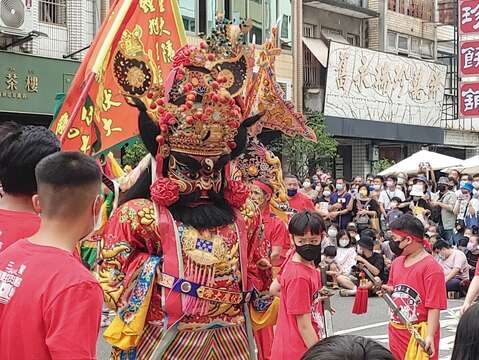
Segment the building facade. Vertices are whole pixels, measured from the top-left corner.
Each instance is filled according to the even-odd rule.
[[[196,0],[179,0],[180,11],[182,15],[185,28],[187,34],[188,42],[195,44],[199,43],[201,34],[207,34],[213,26],[213,22],[216,14],[222,14],[227,18],[235,22],[239,22],[243,19],[251,19],[252,23],[252,29],[249,35],[249,41],[255,43],[259,48],[264,41],[269,38],[272,25],[279,24],[280,29],[279,33],[282,50],[282,54],[276,59],[276,74],[278,82],[282,87],[288,99],[292,97],[293,69],[292,43],[293,39],[292,24],[292,9],[290,0],[208,0],[204,1]]]
[[[86,49],[92,41],[101,21],[102,7],[108,7],[108,1],[82,0],[75,1],[59,0],[13,0],[2,2],[0,21],[0,121],[12,120],[24,123],[32,123],[48,126],[51,122],[55,107],[56,94],[66,92],[72,80]]]
[[[111,0],[10,0],[2,2],[2,10],[0,18],[0,121],[13,120],[26,123],[49,125],[55,110],[55,96],[59,93],[66,93],[77,68],[108,10]],[[208,33],[212,27],[216,14],[221,13],[234,21],[250,18],[252,22],[252,30],[249,35],[249,41],[256,43],[258,48],[270,35],[271,27],[279,22],[281,43],[284,52],[276,60],[277,80],[284,89],[287,99],[292,97],[293,68],[292,45],[292,10],[290,0],[178,0],[189,43],[199,43],[201,34]]]
[[[351,177],[374,172],[374,162],[385,158],[398,161],[423,147],[461,158],[474,154],[479,143],[479,137],[473,125],[474,121],[457,120],[457,73],[454,22],[455,16],[451,14],[455,5],[447,1],[413,0],[302,0],[298,4],[302,13],[302,42],[295,44],[295,51],[301,51],[302,55],[294,71],[302,71],[303,83],[293,89],[301,98],[305,108],[324,112],[328,132],[338,140],[339,146],[333,169],[337,176]]]

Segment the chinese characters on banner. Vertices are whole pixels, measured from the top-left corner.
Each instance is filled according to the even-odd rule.
[[[161,84],[164,78],[172,67],[175,51],[185,43],[185,37],[182,20],[175,0],[133,0],[119,32],[115,37],[110,54],[106,59],[97,80],[90,89],[83,105],[67,134],[62,146],[63,150],[79,150],[88,154],[95,155],[138,135],[138,110],[127,102],[125,95],[133,93],[139,97],[145,95],[150,87],[155,84]],[[119,0],[114,5],[96,37],[76,75],[63,105],[51,127],[57,136],[61,137],[66,130],[70,115],[82,90],[83,85],[100,50],[114,17],[124,0]]]
[[[469,83],[462,83],[460,89],[461,95],[460,112],[462,116],[467,117],[475,117],[479,116],[479,82],[473,82]]]
[[[416,125],[440,126],[446,70],[444,65],[418,60],[332,42],[330,46],[324,114],[328,116]]]
[[[460,90],[460,97],[459,112],[461,118],[479,116],[479,82],[471,82],[475,77],[479,77],[479,39],[475,40],[472,38],[479,33],[479,0],[459,0],[458,7],[459,9],[458,14],[459,32],[460,36],[459,43],[459,58],[460,64],[459,71],[461,79]]]

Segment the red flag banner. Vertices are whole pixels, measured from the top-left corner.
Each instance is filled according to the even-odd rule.
[[[138,110],[128,104],[125,96],[144,96],[152,84],[161,84],[171,68],[175,51],[187,42],[177,0],[118,0],[113,2],[108,15],[78,70],[64,102],[50,128],[62,139],[62,150],[78,150],[88,154],[95,155],[138,135]]]

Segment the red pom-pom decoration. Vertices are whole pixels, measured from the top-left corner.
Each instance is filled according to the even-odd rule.
[[[179,185],[173,181],[167,178],[158,178],[153,184],[150,188],[151,196],[152,200],[159,206],[163,206],[167,207],[173,204],[179,200],[179,196],[180,192],[179,189]]]
[[[229,180],[225,189],[224,194],[226,200],[232,207],[239,208],[245,203],[249,195],[249,190],[247,186],[241,181],[235,181],[231,180],[230,182]]]

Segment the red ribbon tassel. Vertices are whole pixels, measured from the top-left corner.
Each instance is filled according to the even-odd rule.
[[[361,278],[359,287],[357,289],[356,293],[355,300],[352,311],[353,314],[361,315],[362,314],[367,313],[368,305],[368,290],[366,286],[366,282],[363,278],[364,274],[361,274],[360,277]]]

